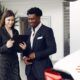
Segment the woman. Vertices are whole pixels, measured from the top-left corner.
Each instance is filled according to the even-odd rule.
[[[14,30],[15,20],[15,14],[12,12],[14,11],[8,10],[6,11],[5,11],[0,22],[0,80],[22,80],[20,78],[19,69],[19,65],[17,53],[18,49],[17,47],[18,45],[16,45],[14,40],[11,38],[18,36],[19,35],[17,30],[15,28]],[[19,45],[20,47],[23,46],[22,50],[25,46],[24,44],[21,44]]]

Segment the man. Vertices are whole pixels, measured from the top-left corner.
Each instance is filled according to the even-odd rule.
[[[25,56],[23,58],[26,65],[26,73],[28,80],[45,80],[44,77],[44,70],[48,68],[52,68],[52,64],[49,58],[49,55],[56,53],[56,45],[52,29],[48,27],[46,27],[46,26],[42,24],[40,20],[41,20],[42,12],[39,8],[35,7],[32,8],[27,11],[28,18],[28,22],[31,27],[30,29],[29,27],[28,33],[31,33],[29,34],[30,36],[29,41],[27,43],[27,48],[24,53],[23,55]]]

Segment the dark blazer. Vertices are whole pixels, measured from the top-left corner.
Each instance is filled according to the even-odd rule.
[[[6,42],[10,39],[11,39],[10,35],[8,33],[5,28],[6,27],[2,27],[0,30],[0,55],[5,55],[7,58],[7,56],[11,56],[11,58],[14,57],[18,58],[16,57],[17,55],[17,50],[18,52],[17,45],[16,47],[14,43],[13,47],[9,48],[6,47]],[[19,35],[17,30],[13,29],[12,28],[13,33],[13,37],[15,37]]]
[[[35,52],[36,57],[35,60],[32,61],[32,65],[26,65],[26,74],[29,75],[31,69],[35,75],[36,73],[37,78],[38,77],[42,75],[43,77],[44,70],[49,67],[52,67],[52,64],[50,58],[49,60],[49,55],[56,53],[56,45],[54,36],[53,32],[51,28],[47,27],[44,25],[43,24],[37,32],[34,39],[33,44],[33,48],[30,47],[30,37],[27,43],[28,45],[28,49],[27,47],[26,53],[25,51],[23,55],[27,56],[29,54],[32,52]],[[29,33],[25,33],[31,35],[31,30],[30,28],[27,32]]]
[[[6,27],[2,27],[1,29],[0,27],[0,80],[12,80],[13,79],[18,80],[22,80],[20,79],[19,70],[19,63],[17,53],[18,49],[16,44],[14,43],[13,47],[9,48],[6,47],[6,42],[10,39],[11,39],[10,35],[8,33],[5,28]],[[14,37],[18,36],[18,31],[14,29],[12,29],[13,33],[13,37]]]

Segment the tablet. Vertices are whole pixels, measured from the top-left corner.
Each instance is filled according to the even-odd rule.
[[[20,35],[13,37],[13,41],[14,39],[15,43],[19,43],[26,42],[28,40],[29,36],[27,35]]]

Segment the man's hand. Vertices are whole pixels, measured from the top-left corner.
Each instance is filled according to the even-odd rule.
[[[33,51],[29,56],[29,58],[33,60],[34,58],[35,60],[35,53]]]
[[[29,62],[30,58],[25,56],[23,58],[25,64],[28,65],[32,64],[32,62]]]

